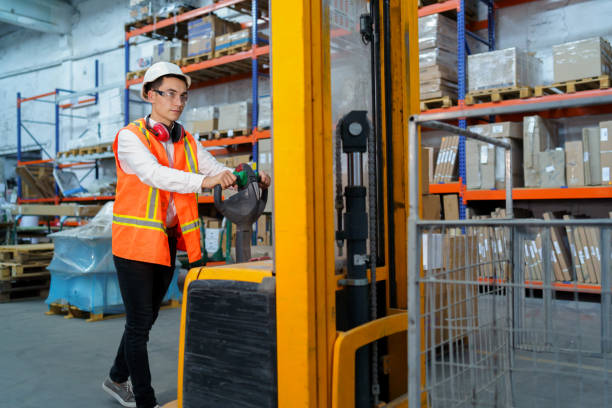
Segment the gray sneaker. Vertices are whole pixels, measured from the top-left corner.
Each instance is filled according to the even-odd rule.
[[[135,398],[133,393],[131,381],[128,379],[125,383],[117,384],[108,377],[103,382],[102,387],[105,391],[119,402],[122,406],[130,408],[135,408],[136,406]]]

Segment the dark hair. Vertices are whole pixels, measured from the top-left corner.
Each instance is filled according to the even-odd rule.
[[[174,74],[167,74],[169,75],[164,75],[156,79],[155,81],[145,84],[144,89],[144,94],[147,95],[150,90],[157,89],[162,85],[163,79],[168,77],[177,78],[181,80],[185,83],[186,87],[188,85],[186,79],[182,76],[181,76]]]

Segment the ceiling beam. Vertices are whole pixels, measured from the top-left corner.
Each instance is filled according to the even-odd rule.
[[[76,11],[70,4],[60,0],[21,0],[17,2],[8,0],[0,0],[0,22],[22,27],[33,30],[51,33],[64,34],[68,33],[71,29],[73,16]]]

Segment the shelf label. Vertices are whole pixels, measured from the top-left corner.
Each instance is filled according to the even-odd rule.
[[[602,167],[602,181],[609,182],[610,180],[610,167]]]
[[[608,129],[606,128],[601,128],[600,131],[600,141],[605,142],[609,141],[608,140]]]
[[[584,161],[585,163],[589,161],[589,153],[590,152],[586,151],[584,153]]]
[[[557,254],[561,255],[561,252],[560,247],[557,241],[553,241],[553,245]]]
[[[492,126],[492,133],[502,133],[504,128],[503,125],[496,125]]]
[[[547,173],[551,173],[555,171],[555,168],[552,164],[551,166],[547,166],[545,169],[545,170]]]
[[[480,163],[482,164],[486,164],[488,161],[488,150],[487,146],[481,146],[480,150]]]
[[[232,129],[231,129],[227,131],[227,136],[229,137],[233,137],[234,135],[234,133]]]

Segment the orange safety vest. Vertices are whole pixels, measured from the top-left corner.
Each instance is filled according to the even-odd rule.
[[[121,167],[117,156],[118,132],[113,145],[117,170],[117,181],[116,196],[113,211],[112,240],[112,255],[127,259],[170,266],[171,262],[165,223],[168,205],[171,193],[150,186],[144,183],[134,174],[126,174]],[[177,248],[187,252],[190,263],[201,259],[202,255],[200,244],[200,220],[198,216],[198,200],[197,193],[172,193],[180,227]],[[185,137],[174,145],[174,169],[196,173],[198,172],[197,143],[191,134],[185,131]],[[165,148],[146,127],[144,119],[140,119],[124,127],[138,136],[144,145],[148,147],[161,165],[170,167]]]

